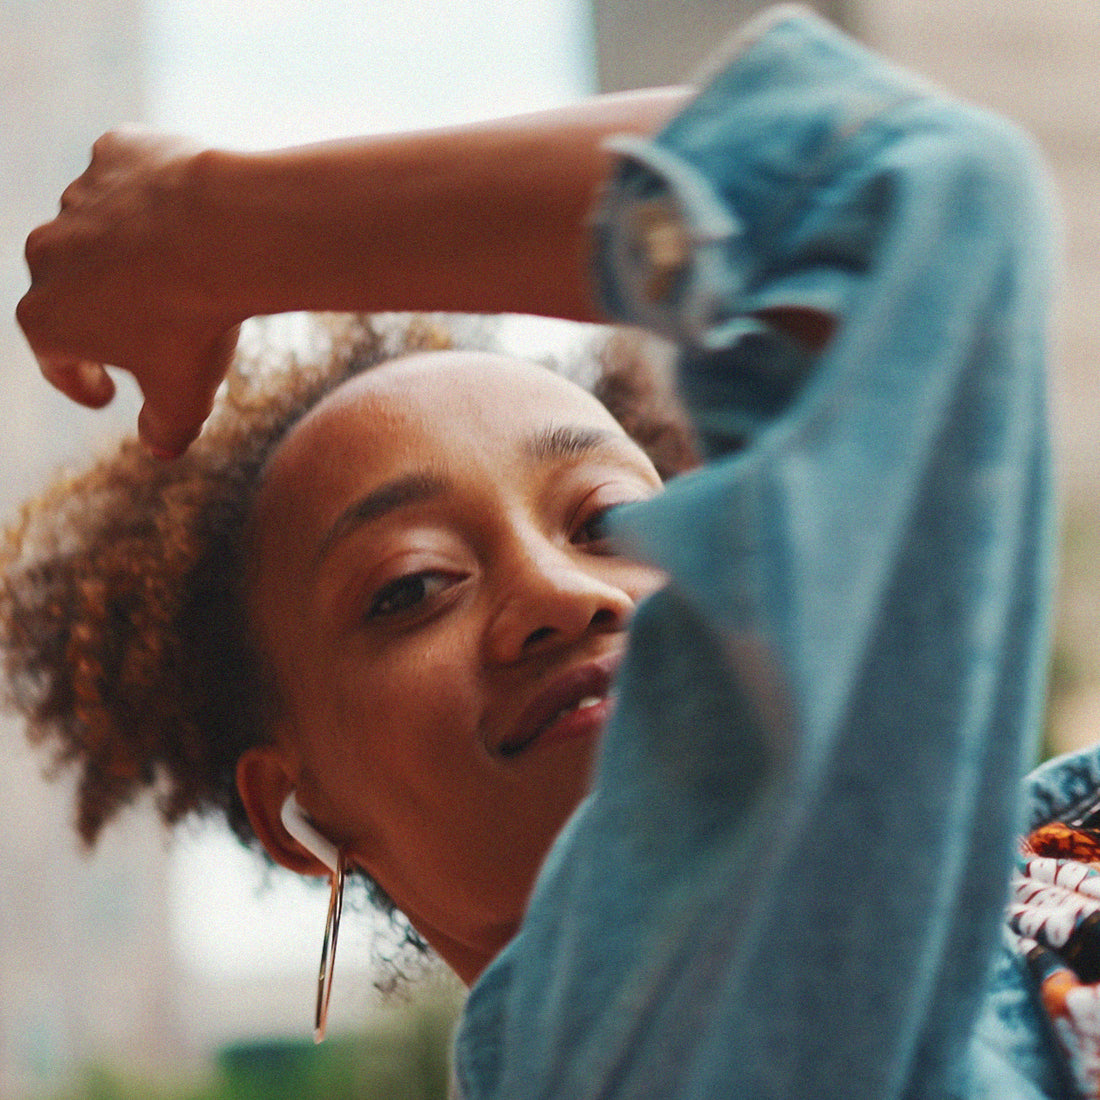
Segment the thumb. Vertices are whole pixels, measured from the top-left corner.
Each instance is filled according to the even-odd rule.
[[[166,416],[147,399],[141,408],[138,418],[138,431],[141,442],[154,457],[167,461],[180,457],[199,434],[208,409],[197,416],[182,417],[177,409],[172,415]]]
[[[179,457],[198,436],[213,406],[216,391],[227,372],[235,351],[240,327],[235,326],[215,341],[204,358],[187,376],[186,384],[181,388],[174,388],[168,392],[147,393],[138,418],[139,438],[152,455],[160,459],[169,460]]]

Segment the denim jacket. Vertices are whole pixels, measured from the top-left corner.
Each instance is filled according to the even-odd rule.
[[[1006,124],[923,85],[800,9],[783,8],[743,30],[690,104],[652,141],[617,140],[618,167],[594,217],[599,291],[612,315],[669,336],[680,348],[680,386],[710,461],[651,501],[621,509],[613,527],[629,551],[667,569],[671,583],[639,607],[591,794],[573,816],[546,860],[520,932],[474,985],[456,1040],[456,1074],[465,1100],[612,1097],[876,1098],[996,1095],[997,1074],[1013,1062],[984,1059],[975,1078],[966,1052],[994,948],[1017,819],[1017,780],[1033,751],[1046,665],[1052,539],[1043,360],[1051,227],[1044,180],[1028,142]],[[776,308],[824,310],[839,322],[825,350],[814,354],[765,321]]]

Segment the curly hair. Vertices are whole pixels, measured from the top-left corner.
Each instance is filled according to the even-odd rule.
[[[300,417],[347,378],[402,353],[455,346],[449,329],[432,318],[417,318],[395,326],[356,319],[333,338],[329,351],[314,362],[282,361],[276,370],[263,356],[239,356],[204,432],[184,457],[170,464],[154,459],[133,439],[79,475],[63,477],[24,507],[6,537],[0,593],[0,634],[10,703],[25,715],[30,740],[52,747],[56,764],[77,769],[76,829],[90,848],[107,822],[143,791],[152,789],[163,820],[171,825],[190,813],[221,814],[244,844],[258,846],[236,789],[235,765],[246,748],[266,741],[266,700],[272,688],[262,655],[252,641],[244,608],[249,519],[266,462]],[[640,338],[618,334],[597,355],[600,369],[595,392],[651,456],[664,478],[695,463],[695,452],[683,419],[658,373],[648,368]]]

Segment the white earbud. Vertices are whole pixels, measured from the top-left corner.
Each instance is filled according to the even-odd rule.
[[[320,834],[307,817],[297,800],[295,791],[291,791],[284,801],[281,810],[281,820],[288,833],[312,855],[323,863],[335,874],[337,870],[338,860],[338,849],[333,843]]]

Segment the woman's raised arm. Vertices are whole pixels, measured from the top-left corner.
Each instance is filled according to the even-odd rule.
[[[16,313],[46,377],[70,398],[96,408],[112,399],[113,385],[103,365],[122,367],[135,376],[145,399],[138,430],[149,447],[167,457],[182,452],[198,433],[233,353],[238,324],[249,316],[295,310],[438,310],[534,313],[583,320],[598,319],[587,279],[586,213],[607,166],[600,142],[609,132],[652,132],[687,94],[670,89],[591,99],[580,105],[500,121],[394,136],[364,138],[258,153],[205,150],[187,141],[137,130],[120,130],[98,139],[88,170],[64,191],[58,216],[29,235],[26,252],[32,282]]]

